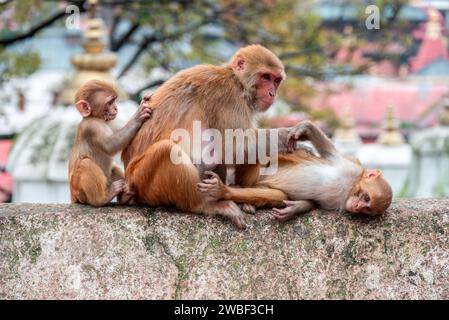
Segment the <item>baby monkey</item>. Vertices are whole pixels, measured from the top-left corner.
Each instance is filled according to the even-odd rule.
[[[363,168],[358,160],[343,156],[339,153],[326,135],[310,121],[305,121],[300,123],[292,133],[296,140],[309,140],[314,146],[319,155],[301,149],[289,154],[278,156],[278,170],[274,175],[259,176],[258,180],[251,188],[241,188],[226,186],[214,172],[207,172],[211,177],[202,181],[197,185],[198,191],[208,194],[211,198],[232,200],[243,204],[253,212],[254,207],[269,206],[275,207],[272,214],[278,221],[286,221],[302,213],[309,211],[316,205],[326,210],[336,210],[371,215],[381,214],[389,207],[392,201],[392,189],[378,169],[370,170]]]
[[[75,106],[83,118],[77,128],[76,140],[71,155],[69,163],[69,179],[71,198],[71,203],[82,203],[97,206],[102,206],[110,202],[116,195],[119,203],[127,203],[134,197],[134,191],[125,183],[123,170],[113,163],[114,156],[128,145],[143,123],[152,116],[152,110],[148,105],[152,95],[145,95],[137,111],[122,129],[115,128],[114,121],[118,112],[116,103],[117,92],[110,84],[97,80],[91,80],[81,86],[75,95]]]

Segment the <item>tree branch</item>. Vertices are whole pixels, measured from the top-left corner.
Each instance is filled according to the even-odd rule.
[[[21,34],[5,38],[0,40],[0,46],[6,47],[16,42],[24,40],[33,36],[38,32],[47,27],[51,25],[62,18],[67,15],[64,8],[46,20],[43,21],[26,32]],[[80,12],[84,12],[83,4],[84,4],[86,0],[79,1],[72,1],[71,3],[77,6],[80,10]]]
[[[139,29],[140,25],[139,23],[135,22],[121,38],[117,41],[114,40],[111,43],[111,51],[115,52],[119,51],[124,44],[126,44],[136,31]],[[113,40],[112,36],[112,31],[111,33],[111,37]]]
[[[110,45],[111,48],[115,46],[115,36],[114,36],[117,29],[117,27],[122,19],[122,11],[121,7],[114,9],[114,14],[111,29],[109,37],[109,41]]]
[[[146,37],[142,40],[137,50],[128,62],[123,68],[120,73],[119,72],[118,78],[120,78],[133,66],[143,53],[149,46],[152,43],[157,41],[158,37],[159,36],[153,35],[148,37]]]
[[[3,7],[5,7],[11,3],[12,3],[13,0],[6,0],[0,3],[0,8]]]
[[[160,33],[156,33],[149,36],[144,37],[139,46],[139,47],[127,64],[124,67],[119,74],[117,78],[120,78],[137,62],[140,57],[150,45],[155,42],[159,42],[175,40],[185,34],[192,32],[202,26],[214,20],[219,13],[220,12],[215,12],[206,17],[199,22],[192,25],[182,30],[166,35]]]

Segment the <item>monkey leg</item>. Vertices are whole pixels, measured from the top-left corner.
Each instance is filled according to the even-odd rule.
[[[130,162],[126,169],[126,178],[130,185],[136,189],[137,196],[138,200],[153,206],[166,205],[177,205],[181,210],[191,211],[200,206],[203,201],[202,195],[198,194],[192,185],[193,181],[199,180],[199,176],[198,171],[186,154],[179,146],[169,140],[162,140],[152,145],[141,155]],[[176,159],[177,165],[171,159],[171,153]]]
[[[299,200],[297,201],[284,201],[286,207],[279,209],[274,207],[272,214],[278,221],[284,222],[289,220],[293,218],[298,215],[303,214],[313,209],[313,202],[306,200]]]
[[[78,163],[71,176],[70,185],[72,192],[72,202],[76,202],[88,204],[95,206],[102,206],[112,201],[112,199],[123,191],[124,181],[120,180],[115,181],[111,184],[109,184],[108,180],[101,168],[93,161],[91,159],[85,158]]]
[[[131,162],[126,170],[126,176],[131,186],[135,188],[138,200],[153,206],[168,205],[175,205],[186,212],[201,213],[211,215],[221,215],[230,219],[240,228],[244,227],[244,215],[235,203],[231,201],[217,201],[197,191],[195,186],[201,181],[200,176],[198,171],[186,153],[176,144],[168,140],[162,140],[150,146],[141,156]],[[172,161],[175,157],[177,165]]]
[[[222,201],[212,201],[205,204],[202,209],[202,212],[209,215],[220,215],[230,219],[239,229],[245,229],[247,226],[245,216],[241,210],[237,205],[237,204],[232,201],[226,200],[225,201],[221,200]]]
[[[218,175],[212,172],[206,172],[212,177],[209,179],[205,179],[200,183],[197,184],[198,191],[203,193],[216,200],[231,200],[240,203],[244,203],[256,206],[256,207],[271,206],[276,207],[284,204],[284,200],[288,199],[287,195],[283,192],[279,190],[262,187],[246,188],[241,188],[228,186],[223,183]]]
[[[231,200],[240,203],[252,205],[257,208],[267,206],[273,207],[277,207],[283,205],[283,201],[288,199],[287,195],[283,192],[279,190],[275,189],[265,188],[249,188],[227,187],[228,191],[224,199]]]
[[[260,170],[260,166],[257,164],[253,165],[240,165],[236,166],[235,175],[235,182],[236,184],[246,188],[254,186],[257,182],[259,178]],[[255,214],[256,210],[256,206],[250,203],[241,203],[243,211],[251,214]]]

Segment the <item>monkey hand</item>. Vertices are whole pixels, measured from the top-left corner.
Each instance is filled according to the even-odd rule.
[[[151,117],[153,112],[153,110],[149,105],[149,103],[153,94],[152,93],[148,93],[143,97],[135,116],[136,121],[141,124]]]
[[[136,191],[134,187],[127,183],[126,182],[124,187],[123,194],[123,195],[130,198],[133,197],[136,193]]]
[[[309,140],[311,133],[311,128],[313,127],[313,123],[309,120],[305,120],[296,126],[290,129],[288,134],[287,137],[287,152],[292,152],[298,149],[297,141]]]
[[[116,196],[121,195],[119,194],[123,193],[125,185],[125,181],[122,179],[112,182],[111,186],[110,187],[109,196],[111,200]]]
[[[149,93],[145,94],[141,101],[140,105],[141,107],[144,106],[149,106],[149,103],[153,95],[153,93]]]
[[[284,222],[290,220],[296,216],[300,214],[304,213],[312,209],[312,205],[310,201],[303,200],[295,201],[284,200],[285,207],[280,209],[278,208],[273,208],[272,215],[277,221]]]
[[[124,204],[128,203],[133,199],[136,194],[136,191],[133,186],[132,186],[127,183],[125,183],[123,190],[123,192],[119,195],[118,199],[120,204]]]
[[[204,179],[199,183],[197,185],[197,191],[205,194],[212,200],[219,200],[224,198],[226,193],[226,186],[217,174],[211,171],[207,171],[203,174],[210,177],[208,179]]]

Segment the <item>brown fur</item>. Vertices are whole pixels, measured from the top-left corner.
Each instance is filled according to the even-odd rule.
[[[145,119],[150,118],[149,108],[141,106],[132,119],[122,129],[118,130],[113,126],[109,120],[114,118],[117,111],[115,103],[116,92],[112,86],[105,82],[96,80],[92,80],[80,87],[75,96],[75,105],[83,117],[77,129],[76,138],[69,163],[69,181],[72,204],[76,202],[100,206],[107,204],[117,195],[120,202],[126,193],[126,200],[131,198],[131,192],[125,184],[123,170],[113,164],[113,157],[127,145]],[[113,117],[105,119],[105,112]]]
[[[257,207],[266,205],[277,207],[284,203],[288,206],[283,209],[273,209],[273,215],[282,222],[313,208],[313,201],[325,209],[342,211],[346,209],[354,212],[368,214],[381,214],[388,208],[392,200],[392,189],[378,170],[364,170],[357,159],[341,156],[323,132],[309,121],[305,121],[297,126],[298,135],[308,139],[313,143],[320,156],[316,156],[300,150],[288,155],[278,155],[278,170],[274,175],[266,176],[259,176],[255,182],[242,188],[225,186],[215,174],[211,179],[204,180],[198,185],[201,191],[217,199],[226,199],[241,203],[246,203]],[[288,198],[296,201],[284,201]],[[363,200],[368,195],[370,200]],[[348,208],[348,200],[351,205]],[[358,208],[354,207],[357,202]]]
[[[172,131],[177,128],[183,128],[191,132],[193,121],[198,120],[209,128],[223,129],[228,128],[250,128],[252,119],[255,111],[251,108],[251,101],[242,96],[242,85],[230,67],[221,67],[206,65],[200,65],[180,72],[161,86],[153,96],[150,105],[154,109],[152,125],[144,124],[130,144],[121,154],[126,167],[132,158],[143,153],[151,143],[169,138]]]
[[[144,124],[130,144],[122,153],[122,159],[125,164],[127,180],[138,190],[138,201],[154,205],[175,205],[184,210],[209,214],[221,214],[229,217],[241,228],[242,214],[235,205],[229,202],[212,201],[196,191],[196,184],[201,180],[196,168],[191,162],[177,166],[171,163],[168,148],[173,145],[166,141],[174,129],[182,128],[191,132],[194,119],[201,121],[203,128],[213,128],[222,131],[226,129],[252,129],[257,106],[257,76],[262,71],[275,73],[280,77],[285,77],[282,63],[273,53],[258,44],[240,49],[231,60],[230,64],[226,66],[201,65],[179,72],[159,88],[152,98],[151,105],[154,109],[152,125]],[[246,170],[240,167],[238,176],[244,180],[246,175],[250,176],[249,181],[254,180],[254,169],[247,165]],[[235,64],[243,58],[245,65],[244,74],[237,75]],[[189,158],[191,150],[184,149],[185,157]]]

